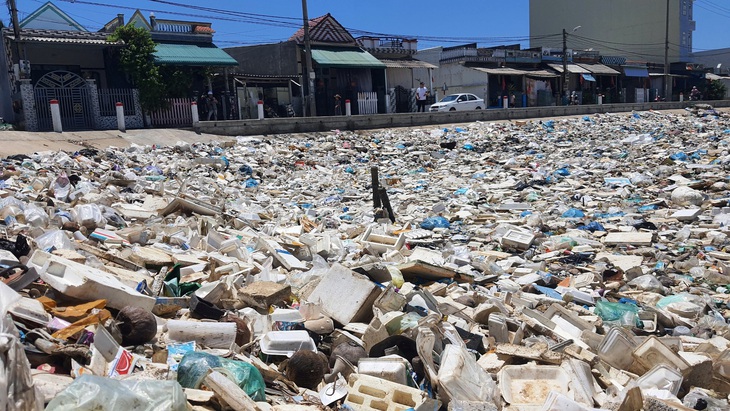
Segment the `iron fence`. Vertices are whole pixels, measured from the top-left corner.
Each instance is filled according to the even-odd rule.
[[[123,104],[125,116],[132,116],[137,114],[133,90],[131,89],[99,89],[98,92],[100,112],[100,116],[116,116],[116,103],[120,102]]]

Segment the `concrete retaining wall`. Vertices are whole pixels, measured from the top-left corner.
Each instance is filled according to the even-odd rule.
[[[552,106],[506,109],[496,109],[454,112],[422,113],[407,113],[347,116],[278,118],[269,118],[258,120],[202,121],[194,128],[198,132],[227,136],[278,134],[325,131],[337,129],[344,130],[354,130],[417,126],[441,124],[466,123],[478,121],[492,121],[580,115],[600,113],[612,113],[636,111],[681,109],[694,105],[694,102],[651,102],[653,103],[564,106]],[[715,107],[730,107],[730,100],[702,102],[699,104],[709,104]]]

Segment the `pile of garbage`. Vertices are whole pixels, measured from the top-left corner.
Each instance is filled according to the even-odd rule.
[[[653,112],[593,115],[575,119],[469,124],[457,127],[245,137],[226,143],[96,149],[11,156],[2,161],[0,208],[0,410],[329,410],[725,410],[730,395],[730,203],[730,116],[707,106],[696,106],[682,115]]]

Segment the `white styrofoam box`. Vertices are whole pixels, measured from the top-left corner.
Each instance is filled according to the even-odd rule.
[[[682,374],[675,369],[664,364],[658,364],[638,379],[636,384],[643,389],[649,389],[653,388],[657,389],[670,391],[676,396],[683,380]]]
[[[356,410],[368,411],[372,410],[383,411],[404,411],[410,409],[439,409],[440,404],[438,400],[430,398],[426,392],[387,380],[367,375],[353,373],[349,376],[348,383],[350,388],[346,399],[345,404]]]
[[[682,373],[689,371],[690,367],[688,363],[679,356],[660,340],[654,336],[650,336],[640,345],[633,350],[633,358],[646,369],[650,369],[658,364],[663,364],[676,369]]]
[[[373,315],[372,305],[380,293],[379,289],[368,277],[354,272],[348,268],[338,264],[334,264],[321,279],[319,283],[306,300],[313,303],[319,303],[322,308],[322,312],[341,324],[347,324],[351,322],[369,322]]]
[[[408,382],[408,364],[407,360],[397,355],[391,355],[378,358],[362,358],[358,361],[357,368],[359,374],[369,375],[407,386]]]
[[[272,314],[271,312],[271,322],[294,322],[299,323],[304,322],[304,319],[300,313],[298,309],[288,309],[276,308]]]
[[[622,329],[618,327],[614,327],[609,330],[598,348],[598,352],[599,357],[612,366],[619,369],[624,370],[628,369],[634,361],[632,357],[628,353],[632,352],[636,346],[632,338]]]
[[[547,395],[550,391],[555,391],[567,395],[571,379],[567,372],[559,366],[540,365],[528,364],[526,365],[508,365],[503,367],[498,374],[499,385],[503,398],[511,405],[540,405],[544,403]]]
[[[295,330],[293,331],[268,331],[263,337],[260,343],[261,350],[264,354],[271,355],[281,355],[292,356],[296,351],[303,350],[307,350],[317,352],[314,340],[309,335],[307,331],[301,330]]]
[[[368,246],[377,252],[384,253],[391,251],[396,251],[401,249],[405,243],[406,236],[402,233],[396,237],[373,233],[373,226],[369,226],[362,236],[361,242],[364,246]]]
[[[532,244],[535,238],[535,236],[530,233],[525,232],[512,229],[509,229],[501,239],[502,246],[506,246],[521,249],[528,249]]]
[[[51,254],[41,250],[36,250],[31,257],[27,265],[36,269],[40,274],[41,279],[60,292],[71,297],[86,301],[105,299],[109,308],[121,309],[127,306],[137,306],[151,311],[156,303],[155,298],[141,294],[134,289],[123,284],[113,275],[86,265],[74,262]]]

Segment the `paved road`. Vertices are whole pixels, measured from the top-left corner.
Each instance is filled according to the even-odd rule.
[[[47,132],[0,131],[0,158],[15,154],[28,154],[36,152],[65,150],[63,151],[75,151],[85,147],[92,147],[102,149],[108,147],[127,147],[133,144],[140,145],[154,145],[169,146],[181,141],[189,143],[199,142],[208,143],[214,141],[224,142],[229,141],[235,141],[235,137],[223,136],[211,134],[198,134],[191,130],[179,129],[143,129],[139,130],[129,130],[125,133],[113,130],[97,131],[65,132],[61,133]],[[663,112],[681,115],[687,115],[687,110],[667,110]],[[439,124],[432,127],[454,127],[464,124]],[[551,117],[551,119],[564,118],[580,118],[584,115],[563,117]],[[730,114],[730,108],[719,108],[718,110]],[[519,121],[537,121],[546,119],[533,118]],[[405,129],[431,127],[433,126],[420,126]],[[367,133],[375,132],[378,130],[363,130]],[[497,122],[510,121],[508,120],[501,120]]]

